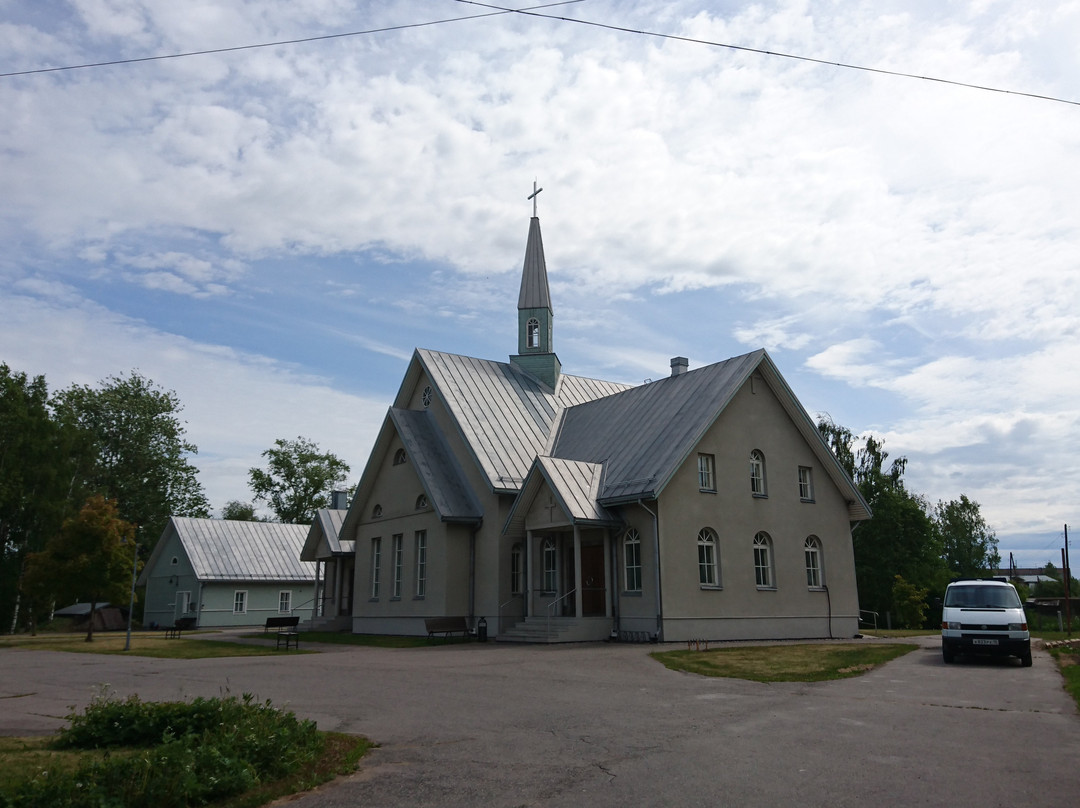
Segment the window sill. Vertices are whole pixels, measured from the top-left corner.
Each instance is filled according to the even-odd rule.
[[[426,595],[418,595],[413,597],[413,601],[420,601],[425,600]]]
[[[368,602],[376,603],[379,602],[380,598],[378,597],[372,597],[368,599]]]
[[[391,603],[392,602],[397,602],[401,601],[401,597],[399,596],[394,596],[389,599]]]
[[[768,497],[767,493],[753,493],[752,491],[752,497],[756,499],[767,499]]]
[[[777,586],[758,586],[755,588],[759,591],[777,591]]]
[[[699,488],[699,493],[716,494],[717,490],[713,488]]]
[[[824,586],[809,586],[807,591],[816,592],[827,592],[827,588]]]
[[[816,504],[814,499],[812,498],[800,498],[801,503],[812,504]]]
[[[701,584],[699,589],[706,591],[722,591],[724,586],[720,585],[715,585]]]
[[[633,591],[625,591],[621,593],[621,597],[642,597],[643,595],[642,590],[635,590]]]

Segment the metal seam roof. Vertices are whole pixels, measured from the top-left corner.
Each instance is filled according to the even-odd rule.
[[[262,522],[252,522],[182,517],[172,517],[170,522],[187,554],[197,579],[201,581],[314,581],[315,564],[299,560],[310,526]]]

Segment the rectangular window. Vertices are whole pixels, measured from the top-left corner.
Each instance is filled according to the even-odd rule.
[[[371,554],[371,599],[378,599],[380,594],[381,564],[381,537],[376,537],[372,539]]]
[[[247,590],[236,590],[234,593],[234,601],[233,614],[247,614]]]
[[[512,549],[511,554],[511,595],[518,595],[522,594],[522,581],[523,577],[522,562],[522,549],[520,544],[515,544]]]
[[[401,598],[403,571],[403,534],[395,534],[393,537],[393,548],[392,546],[394,574],[392,598]]]
[[[548,592],[555,592],[557,588],[557,552],[554,538],[549,538],[544,541],[543,550],[544,590]]]
[[[279,593],[279,605],[278,610],[280,614],[289,614],[292,610],[292,590],[281,590]]]
[[[716,491],[714,471],[714,456],[710,454],[698,454],[698,466],[699,490],[713,492]]]
[[[191,611],[191,591],[178,591],[176,594],[176,611],[178,615],[183,615]]]
[[[422,530],[415,533],[416,567],[416,587],[415,596],[420,599],[426,596],[426,531]]]
[[[799,492],[800,499],[803,501],[813,501],[812,471],[810,467],[800,466],[798,470]]]
[[[640,538],[635,529],[631,530],[625,538],[624,544],[625,587],[627,592],[640,592],[642,587],[641,547]]]

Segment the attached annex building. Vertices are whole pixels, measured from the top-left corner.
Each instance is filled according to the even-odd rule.
[[[346,568],[339,548],[352,543],[351,629],[358,633],[425,634],[424,618],[460,615],[486,623],[489,636],[516,641],[653,640],[839,637],[857,633],[858,610],[851,525],[870,516],[867,506],[764,349],[691,371],[685,358],[672,359],[671,376],[636,387],[565,374],[554,351],[553,318],[539,219],[530,222],[518,304],[517,352],[504,363],[418,348],[385,419],[343,523],[336,557],[309,541],[302,558]]]
[[[270,616],[310,615],[314,603],[316,565],[300,560],[300,553],[310,529],[307,525],[181,517],[170,518],[138,580],[138,586],[146,586],[143,622],[145,627],[170,626],[179,618],[196,618],[196,627],[259,626]]]

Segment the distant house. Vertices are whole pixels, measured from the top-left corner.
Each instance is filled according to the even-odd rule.
[[[316,565],[299,559],[310,526],[263,522],[171,517],[137,583],[145,588],[143,625],[147,627],[171,625],[179,617],[196,617],[198,627],[254,626],[263,624],[267,616],[296,614],[304,618],[310,616],[314,601]]]
[[[746,639],[852,636],[859,628],[851,524],[869,518],[870,510],[767,353],[762,349],[693,370],[685,357],[672,359],[670,376],[635,387],[564,373],[554,349],[552,308],[539,222],[535,215],[530,224],[518,304],[517,352],[506,363],[418,348],[381,428],[333,549],[311,534],[304,558],[333,560],[335,577],[348,574],[352,550],[357,597],[342,583],[338,613],[350,613],[354,633],[424,634],[429,617],[464,616],[500,640],[526,641]],[[713,339],[705,326],[701,352]]]

